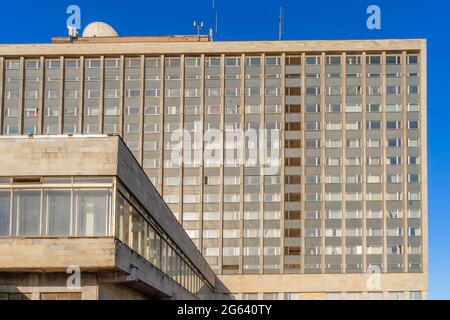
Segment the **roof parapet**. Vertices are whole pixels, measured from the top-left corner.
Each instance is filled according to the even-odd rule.
[[[81,37],[73,39],[69,37],[53,37],[51,40],[52,43],[77,43],[81,44],[92,43],[136,43],[159,42],[206,42],[210,41],[209,36],[205,35],[173,35],[169,36],[129,36],[107,37]]]

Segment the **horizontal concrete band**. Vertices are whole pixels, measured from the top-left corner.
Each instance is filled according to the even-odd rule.
[[[202,54],[254,53],[287,52],[319,52],[326,51],[330,52],[351,51],[359,52],[364,51],[374,51],[378,52],[385,51],[420,50],[424,49],[426,45],[426,39],[385,39],[381,40],[322,40],[300,41],[240,41],[218,42],[163,42],[145,43],[141,42],[129,43],[79,43],[63,44],[59,43],[47,44],[26,44],[0,45],[0,56],[44,56],[57,55],[74,56],[74,52],[78,55],[105,54],[119,55],[134,54]]]

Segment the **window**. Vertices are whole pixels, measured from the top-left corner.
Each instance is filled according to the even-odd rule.
[[[341,63],[341,58],[338,56],[330,56],[332,57],[327,57],[327,65],[340,65]]]
[[[186,210],[183,214],[183,220],[186,221],[195,221],[199,220],[199,212],[186,212]]]
[[[145,96],[148,97],[159,97],[160,95],[160,89],[146,89],[145,92]]]
[[[99,98],[100,96],[100,90],[96,89],[90,89],[86,91],[86,98]]]
[[[306,58],[306,64],[309,65],[319,65],[320,63],[320,56],[309,56],[307,57]]]
[[[327,105],[327,109],[326,112],[334,113],[335,112],[340,112],[341,110],[341,105],[339,104],[331,104]]]
[[[408,164],[411,165],[415,165],[419,164],[419,157],[417,156],[409,156],[408,159]]]
[[[316,113],[320,112],[320,105],[318,104],[307,104],[306,107],[306,112],[309,113]]]
[[[6,60],[6,67],[4,67],[8,70],[18,70],[20,67],[20,60]]]
[[[361,63],[361,56],[347,56],[346,58],[348,66],[349,65],[360,65]]]
[[[104,97],[107,98],[117,98],[121,95],[120,94],[118,89],[105,89],[104,92]]]
[[[118,59],[105,59],[105,68],[111,69],[115,68],[119,68],[119,64],[120,60]]]
[[[339,292],[328,292],[327,295],[327,300],[341,300],[341,293]]]
[[[79,91],[77,90],[65,90],[65,98],[68,99],[77,99],[79,96]]]
[[[214,221],[219,220],[219,212],[208,212],[208,211],[203,213],[203,220],[208,221]]]
[[[401,64],[401,57],[399,56],[386,56],[386,64],[389,65],[396,65]]]
[[[35,70],[39,69],[40,64],[39,61],[40,60],[27,60],[25,66],[26,69],[29,70]]]
[[[51,293],[45,292],[47,293],[40,293],[40,300],[81,300],[82,298],[82,294],[78,292],[73,292],[55,293]]]
[[[278,87],[267,87],[266,86],[265,91],[266,96],[279,96],[280,94],[280,88]]]
[[[386,107],[386,112],[401,112],[402,110],[402,105],[400,104],[387,104]]]
[[[347,300],[361,300],[362,298],[362,293],[360,292],[348,292],[347,295]]]
[[[418,129],[419,126],[418,121],[409,121],[408,124],[408,129]]]
[[[227,57],[226,60],[226,66],[240,66],[240,61],[241,59],[237,57]]]
[[[261,93],[261,88],[257,87],[249,87],[251,88],[246,88],[245,93],[246,91],[246,96],[259,96]]]
[[[147,58],[146,61],[146,68],[159,68],[160,66],[160,59],[158,58]]]
[[[402,90],[401,86],[387,86],[386,89],[386,93],[389,94],[393,95],[397,95],[401,94]]]
[[[146,108],[145,106],[144,113],[147,115],[158,115],[160,114],[160,110],[159,106],[147,106]]]
[[[277,66],[281,64],[281,60],[280,57],[266,57],[266,65],[271,66]]]
[[[260,66],[261,62],[261,59],[256,57],[248,57],[250,58],[246,58],[246,66]]]
[[[126,58],[125,63],[126,67],[129,68],[136,68],[140,67],[141,58]]]
[[[204,230],[203,231],[203,237],[207,239],[214,239],[219,237],[219,231],[215,229],[209,229],[211,230],[206,229]]]
[[[239,256],[240,254],[240,248],[238,247],[223,247],[223,256]]]
[[[131,98],[134,97],[140,97],[140,89],[128,89],[127,92],[127,97]]]
[[[183,197],[183,202],[186,203],[198,203],[199,201],[199,195],[194,195],[184,194]]]
[[[205,248],[205,256],[219,256],[219,248],[215,247],[208,247],[210,248]]]
[[[10,100],[14,100],[19,98],[19,91],[11,90],[7,90],[6,92],[5,90],[5,95],[6,99]]]
[[[7,293],[1,292],[0,295],[0,301],[5,300],[31,300],[31,293],[20,293],[12,292],[14,293],[6,292]]]
[[[366,61],[367,64],[372,64],[377,65],[381,64],[381,56],[367,56]]]
[[[221,61],[220,57],[206,57],[205,60],[205,66],[208,67],[216,67],[221,65]]]
[[[192,57],[187,57],[185,60],[185,66],[188,67],[196,67],[200,66],[200,58]]]
[[[14,190],[13,215],[13,223],[14,230],[13,235],[22,236],[39,236],[40,212],[40,206],[41,190]]]
[[[89,68],[95,69],[100,68],[100,59],[87,59],[86,62],[86,67]]]
[[[301,64],[301,57],[299,56],[287,56],[286,59],[286,65],[291,66],[300,66]]]
[[[418,56],[416,55],[411,55],[407,57],[407,63],[410,64],[418,64]]]
[[[74,191],[74,203],[76,215],[77,233],[78,236],[95,236],[106,235],[106,229],[107,217],[110,210],[110,203],[111,193],[107,190],[83,190],[79,189]]]
[[[68,69],[72,69],[79,68],[80,64],[80,60],[66,60],[65,63],[65,67]]]
[[[387,121],[386,126],[387,129],[396,130],[401,129],[401,122],[399,121]]]
[[[366,129],[369,130],[379,130],[381,127],[381,122],[379,121],[367,121],[366,124]]]
[[[389,292],[388,295],[388,299],[391,300],[401,300],[403,296],[403,292]]]
[[[10,213],[10,191],[0,191],[0,237],[10,236],[9,235]]]
[[[44,202],[43,217],[45,225],[45,235],[52,236],[65,236],[70,235],[70,228],[71,206],[71,190],[44,190]]]
[[[258,293],[244,293],[243,296],[243,300],[257,300],[258,298]]]
[[[412,300],[421,300],[422,298],[421,292],[419,291],[411,291],[413,292],[409,292],[409,299]]]
[[[306,94],[309,95],[320,95],[321,91],[320,89],[322,88],[319,87],[307,87],[306,90]]]
[[[389,147],[401,147],[401,139],[388,139],[386,144],[388,148]]]
[[[361,105],[346,105],[345,108],[345,112],[361,112],[362,110],[362,109]]]
[[[418,94],[418,86],[408,86],[407,90],[408,94]]]

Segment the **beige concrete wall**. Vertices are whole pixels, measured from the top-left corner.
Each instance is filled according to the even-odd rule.
[[[104,283],[99,285],[98,290],[98,299],[101,300],[145,300],[149,298],[142,293],[125,286],[116,284],[108,284]]]
[[[19,292],[33,292],[30,287],[37,287],[39,292],[71,292],[66,287],[66,282],[70,274],[66,274],[69,266],[76,266],[80,268],[83,285],[95,286],[97,289],[83,289],[89,299],[142,299],[147,296],[160,298],[195,299],[195,296],[166,276],[161,271],[127,247],[112,238],[28,238],[0,239],[0,292],[15,292],[16,288],[20,288]],[[135,288],[125,287],[125,284],[140,285]],[[131,265],[138,269],[134,276],[131,269]],[[54,281],[51,276],[46,277],[45,274],[56,274]],[[19,272],[26,272],[29,276],[23,277]],[[98,294],[98,288],[102,288],[101,295]]]
[[[66,283],[69,275],[64,273],[12,273],[0,272],[0,293],[21,293],[26,294],[31,297],[32,300],[39,300],[42,293],[81,293],[81,298],[84,300],[98,300],[98,287],[96,275],[92,273],[86,273],[82,275],[81,279],[80,287],[71,289],[67,287]]]
[[[390,291],[428,291],[427,274],[421,273],[398,273],[382,274],[310,274],[258,275],[220,275],[219,278],[231,293],[275,292],[300,293],[338,292],[345,291],[349,292]]]
[[[39,300],[42,293],[81,293],[81,300],[143,300],[150,297],[130,287],[116,283],[106,283],[102,282],[102,277],[95,273],[83,273],[80,278],[81,282],[79,288],[68,288],[66,284],[69,275],[64,273],[0,273],[0,294],[5,293],[20,293],[27,294],[33,300]]]
[[[2,238],[0,241],[0,272],[37,271],[41,270],[48,271],[61,271],[65,272],[70,265],[77,265],[83,270],[115,269],[115,238],[60,238],[56,239],[48,238]]]
[[[0,139],[0,176],[43,176],[76,175],[115,175],[117,171],[117,153],[119,137],[82,137],[84,138],[61,136],[62,137],[54,136],[50,138],[44,136],[29,138],[25,136],[19,137],[8,137],[2,136]]]

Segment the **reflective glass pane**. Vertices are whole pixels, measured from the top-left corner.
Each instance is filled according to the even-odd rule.
[[[129,245],[129,229],[131,210],[132,208],[128,201],[119,193],[117,193],[116,214],[116,235],[121,241],[127,245]]]
[[[70,190],[44,190],[44,209],[43,211],[45,219],[45,225],[44,234],[50,236],[70,236],[70,227],[71,205],[71,194]]]
[[[13,218],[15,229],[15,234],[18,236],[39,236],[40,210],[41,190],[14,190],[14,197]]]
[[[10,191],[0,191],[0,237],[4,237],[9,236],[10,212]]]
[[[107,230],[106,226],[107,222],[107,218],[110,211],[110,190],[105,189],[105,190],[74,190],[75,198],[75,206],[77,214],[77,236],[98,236],[107,235]]]

